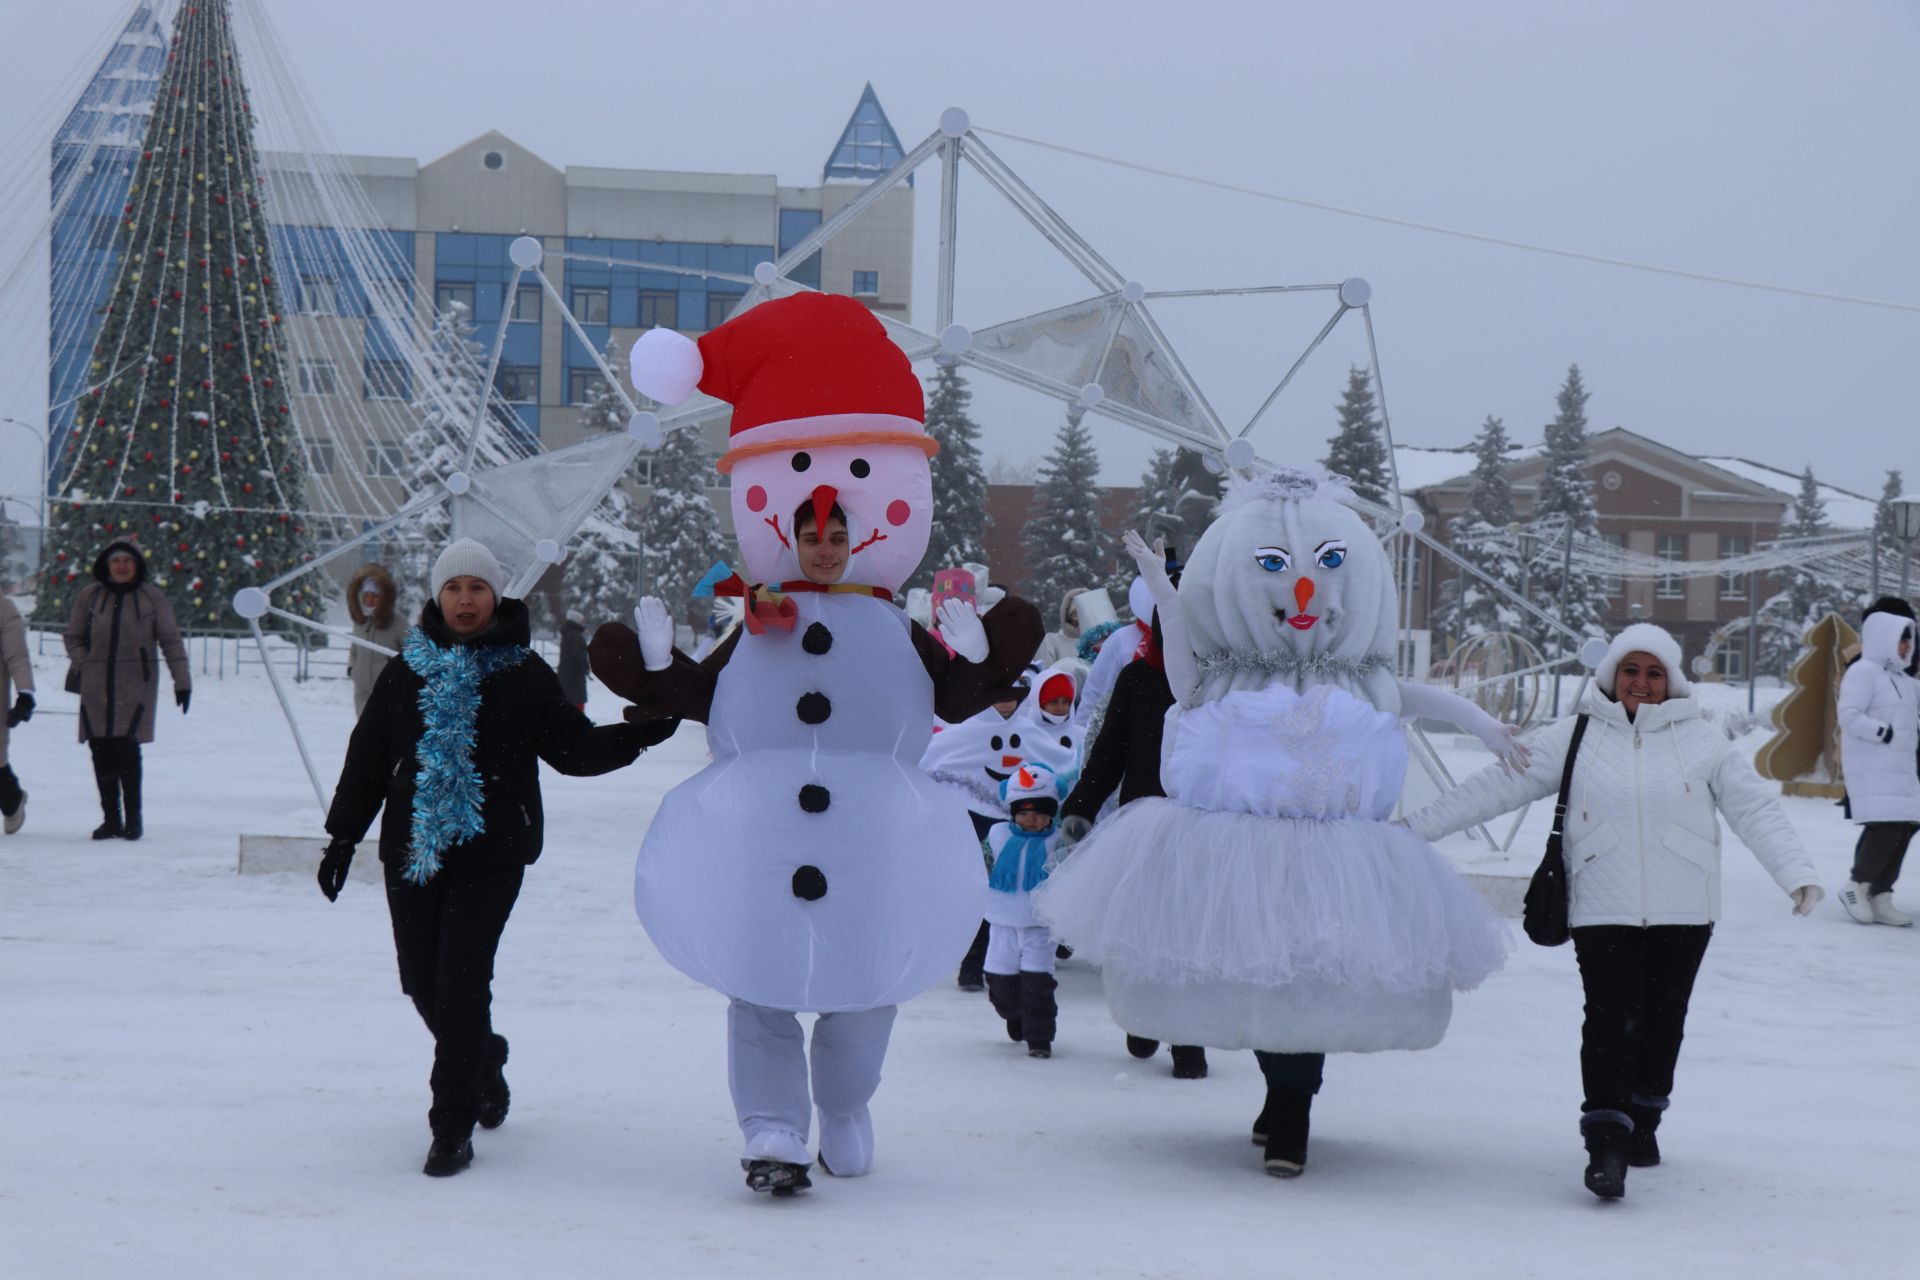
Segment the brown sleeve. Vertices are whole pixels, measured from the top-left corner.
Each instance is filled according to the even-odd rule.
[[[990,648],[986,660],[977,664],[948,653],[945,647],[918,623],[910,624],[913,645],[935,686],[935,714],[952,724],[965,720],[1007,696],[1045,637],[1045,629],[1038,610],[1026,601],[1008,595],[981,617]]]
[[[191,688],[191,666],[175,616],[166,595],[157,588],[147,588],[152,591],[155,602],[155,635],[173,679],[175,691],[185,691]]]
[[[676,718],[707,722],[718,674],[730,658],[740,636],[738,630],[717,645],[699,664],[675,648],[669,668],[650,672],[644,666],[636,633],[624,623],[610,622],[598,627],[588,648],[592,673],[612,692],[633,704],[624,714],[630,723]]]

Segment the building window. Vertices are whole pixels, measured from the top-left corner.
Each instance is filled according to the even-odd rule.
[[[484,153],[482,157],[482,163],[484,168],[489,171],[498,171],[504,168],[506,161],[504,154],[495,150],[491,150]]]
[[[403,474],[405,463],[404,447],[397,443],[375,443],[366,446],[366,473],[372,477],[397,477]]]
[[[335,442],[330,440],[302,440],[306,468],[311,475],[332,476],[335,471],[337,459],[337,448]]]
[[[523,323],[537,323],[541,320],[542,290],[539,285],[521,285],[516,292],[510,322]]]
[[[473,283],[449,283],[444,282],[436,284],[435,297],[436,313],[443,314],[456,305],[463,308],[470,318],[474,312],[475,291]]]
[[[1657,538],[1656,554],[1659,559],[1675,562],[1686,561],[1686,534],[1659,534]],[[1667,599],[1684,598],[1685,592],[1684,579],[1676,576],[1657,579],[1656,598]]]
[[[1743,630],[1724,638],[1715,651],[1714,666],[1716,673],[1724,679],[1733,680],[1745,679],[1746,673],[1746,655],[1747,635]]]
[[[643,290],[639,294],[639,325],[642,329],[657,327],[678,328],[677,302],[679,297],[676,292]]]
[[[496,386],[504,399],[512,403],[538,403],[539,371],[536,366],[504,366],[499,369]]]
[[[743,295],[709,292],[707,302],[706,328],[710,330],[716,328],[725,321]]]
[[[570,290],[569,305],[576,320],[583,324],[608,324],[609,294],[607,288],[589,288],[577,287]]]
[[[568,388],[568,405],[583,406],[590,402],[599,388],[605,386],[605,379],[597,369],[574,369],[569,371]]]
[[[852,291],[856,296],[869,295],[879,295],[878,271],[854,271]]]
[[[653,482],[652,472],[654,455],[650,453],[642,453],[637,455],[631,466],[630,476],[644,486],[651,486]]]
[[[1745,600],[1747,596],[1748,573],[1732,572],[1720,576],[1720,599],[1725,600]],[[1750,550],[1749,539],[1744,536],[1722,535],[1719,540],[1719,555],[1721,559],[1728,559],[1747,554]]]
[[[337,389],[337,369],[333,361],[322,359],[302,359],[298,367],[298,390],[301,395],[334,395]]]
[[[300,281],[301,314],[310,315],[339,315],[337,282],[327,277],[302,275]]]
[[[1611,549],[1624,552],[1626,541],[1626,534],[1616,532],[1602,532],[1600,536],[1603,542]],[[1624,577],[1611,576],[1606,579],[1608,596],[1617,598],[1624,597],[1627,588]]]
[[[410,397],[410,381],[409,372],[405,362],[397,360],[370,359],[365,366],[363,384],[363,398],[371,400],[404,400]]]

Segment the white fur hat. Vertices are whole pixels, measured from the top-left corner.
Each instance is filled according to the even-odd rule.
[[[1682,697],[1691,695],[1691,685],[1686,674],[1680,645],[1668,631],[1654,624],[1642,622],[1629,625],[1614,637],[1604,658],[1595,670],[1594,679],[1599,688],[1611,697],[1614,693],[1615,675],[1618,665],[1627,654],[1637,651],[1649,653],[1666,666],[1669,696]]]
[[[495,555],[483,544],[471,538],[462,538],[448,545],[435,560],[430,577],[433,594],[436,598],[447,581],[455,577],[468,576],[480,578],[488,584],[497,599],[502,596],[505,583],[504,573]]]

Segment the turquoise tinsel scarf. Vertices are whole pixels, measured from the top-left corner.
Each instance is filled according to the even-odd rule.
[[[996,857],[989,878],[990,889],[1002,892],[1028,892],[1047,879],[1048,842],[1055,829],[1051,824],[1044,831],[1030,832],[1014,825],[1009,838]],[[1023,874],[1022,852],[1025,856]]]
[[[443,851],[484,832],[482,779],[472,760],[482,682],[492,675],[519,665],[529,654],[522,645],[438,646],[417,625],[408,633],[401,652],[406,663],[424,682],[417,699],[424,727],[416,752],[418,770],[412,808],[412,844],[403,876],[412,883],[425,884],[440,868]]]

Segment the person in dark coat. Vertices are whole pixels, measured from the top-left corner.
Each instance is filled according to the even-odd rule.
[[[1117,791],[1120,805],[1144,796],[1165,796],[1160,779],[1160,757],[1165,715],[1175,701],[1160,658],[1160,635],[1157,613],[1153,616],[1147,654],[1125,665],[1115,681],[1101,726],[1084,759],[1078,781],[1061,807],[1062,834],[1067,841],[1076,843],[1088,833],[1105,803]],[[1209,1073],[1204,1045],[1175,1045],[1171,1050],[1175,1078],[1202,1079]],[[1133,1056],[1146,1059],[1157,1052],[1159,1042],[1129,1034],[1126,1045]]]
[[[384,669],[355,728],[325,827],[332,839],[319,867],[319,886],[331,902],[345,883],[356,846],[383,810],[379,843],[402,986],[436,1040],[429,1121],[433,1137],[424,1171],[434,1176],[454,1175],[473,1161],[472,1127],[497,1127],[505,1118],[510,1098],[503,1072],[509,1045],[491,1029],[490,1006],[494,955],[527,867],[539,857],[544,837],[538,762],[575,777],[603,774],[629,765],[646,748],[670,737],[678,721],[652,720],[595,727],[567,701],[551,668],[527,648],[531,630],[524,602],[497,594],[505,578],[494,556],[480,543],[463,539],[443,550],[433,569],[434,595],[405,639],[401,657]]]
[[[577,612],[569,612],[561,629],[557,675],[563,695],[569,703],[584,711],[588,698],[587,683],[590,669],[589,650],[584,631],[584,620]]]
[[[116,540],[101,552],[92,569],[94,580],[78,592],[63,636],[80,698],[78,737],[90,747],[104,821],[93,831],[93,839],[139,839],[143,833],[141,744],[153,742],[159,697],[156,647],[163,653],[173,682],[173,699],[184,716],[191,700],[191,670],[182,638],[166,594],[148,582],[145,556],[132,541]]]

